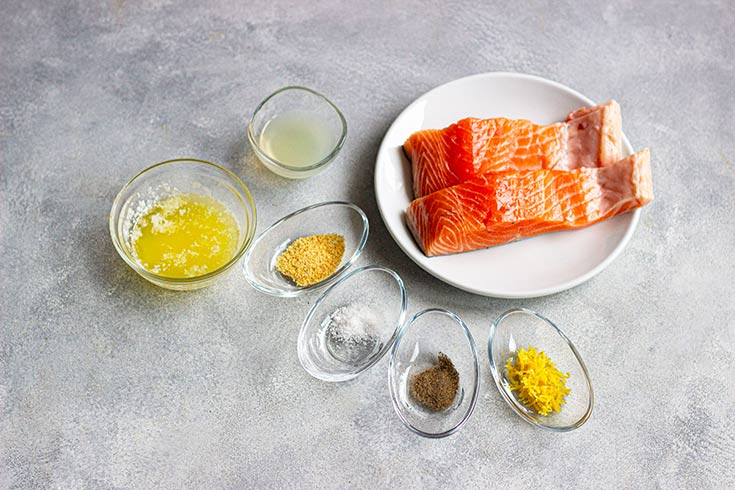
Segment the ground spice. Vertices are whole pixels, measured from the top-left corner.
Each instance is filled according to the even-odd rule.
[[[438,362],[432,367],[418,373],[413,377],[411,385],[411,395],[421,405],[431,410],[438,411],[447,409],[451,406],[456,396],[459,386],[459,375],[449,357],[440,352],[438,356]]]
[[[276,267],[279,272],[293,279],[296,285],[303,287],[322,281],[334,273],[341,262],[345,249],[345,242],[344,237],[338,234],[323,234],[303,237],[297,239],[278,257]]]

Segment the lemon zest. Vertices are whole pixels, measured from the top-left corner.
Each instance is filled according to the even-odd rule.
[[[513,358],[509,358],[505,366],[510,384],[510,390],[518,392],[518,399],[526,406],[534,410],[539,414],[545,416],[553,411],[560,412],[565,401],[564,397],[572,391],[566,387],[566,379],[570,378],[570,373],[561,373],[544,351],[538,352],[536,348],[529,345],[517,351],[514,363]]]

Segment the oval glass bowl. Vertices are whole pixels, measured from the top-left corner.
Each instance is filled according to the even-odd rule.
[[[432,438],[442,438],[455,433],[469,419],[476,405],[479,391],[479,364],[475,342],[467,326],[456,314],[443,309],[433,308],[419,312],[401,329],[391,352],[389,370],[389,383],[391,396],[394,407],[402,422],[412,431],[422,436]],[[459,374],[459,388],[453,404],[444,411],[432,411],[423,407],[415,401],[410,393],[412,376],[435,365],[440,352],[448,356]]]
[[[563,432],[578,428],[588,420],[591,414],[594,402],[593,390],[587,369],[580,355],[572,343],[560,329],[549,320],[540,314],[527,309],[520,308],[508,310],[495,320],[491,326],[488,343],[488,351],[491,371],[498,389],[505,400],[522,419],[535,426],[549,430]],[[507,372],[505,365],[508,359],[513,357],[516,351],[529,345],[545,352],[560,372],[571,373],[565,384],[572,391],[566,396],[560,412],[553,412],[546,416],[541,415],[521,403],[514,392],[510,390]]]
[[[298,356],[301,364],[310,375],[321,380],[333,382],[344,381],[354,378],[378,362],[393,344],[399,328],[405,320],[407,304],[406,290],[400,277],[392,270],[378,266],[366,266],[352,271],[326,290],[308,312],[300,331],[298,341]]]
[[[267,294],[283,297],[294,297],[330,284],[340,277],[357,259],[362,252],[368,238],[369,226],[367,216],[358,206],[347,202],[331,201],[309,206],[294,212],[277,221],[259,235],[245,257],[244,268],[247,281],[257,290]],[[317,283],[305,287],[298,286],[289,278],[281,274],[276,268],[277,259],[294,240],[307,235],[339,233],[345,238],[345,251],[340,265],[332,275]]]
[[[320,93],[304,87],[290,86],[279,89],[269,96],[258,105],[250,120],[248,128],[248,139],[258,159],[271,171],[281,176],[294,179],[300,179],[310,177],[323,171],[337,156],[345,142],[347,134],[347,124],[343,115],[336,105]],[[321,160],[302,166],[298,166],[279,161],[266,151],[261,144],[261,137],[268,124],[279,116],[284,116],[290,114],[308,120],[314,119],[324,125],[324,129],[331,139],[332,149]]]
[[[156,164],[140,172],[125,185],[114,200],[109,221],[110,232],[115,249],[127,264],[148,281],[165,288],[177,290],[191,290],[208,286],[224,275],[244,254],[252,242],[256,227],[256,207],[246,186],[235,174],[216,164],[202,160],[190,159],[175,159]],[[149,208],[168,196],[181,193],[205,195],[213,198],[223,204],[236,220],[239,230],[238,248],[233,257],[224,265],[218,269],[203,275],[189,278],[171,278],[152,273],[142,267],[136,258],[131,240],[131,235],[137,221]]]

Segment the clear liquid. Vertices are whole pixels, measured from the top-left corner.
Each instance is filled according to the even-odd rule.
[[[260,135],[260,145],[267,155],[278,162],[297,167],[303,167],[315,164],[327,157],[336,144],[336,139],[326,120],[317,114],[304,111],[291,111],[278,115],[266,123]]]

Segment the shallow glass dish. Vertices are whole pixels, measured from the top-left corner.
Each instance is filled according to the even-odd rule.
[[[109,220],[110,233],[116,250],[126,263],[145,279],[161,287],[177,290],[192,290],[210,285],[223,276],[245,253],[252,242],[256,227],[256,207],[246,186],[235,174],[220,166],[207,161],[192,159],[175,159],[156,164],[142,171],[125,184],[113,202]],[[131,238],[132,232],[137,221],[146,211],[166,197],[179,193],[205,195],[213,198],[223,204],[236,220],[239,230],[238,247],[233,257],[225,264],[218,269],[202,275],[188,278],[175,278],[162,276],[148,271],[136,259]]]
[[[440,438],[448,436],[459,430],[472,414],[476,405],[479,391],[479,363],[475,342],[466,324],[455,314],[444,309],[432,308],[417,313],[400,331],[391,352],[389,370],[389,384],[392,401],[399,418],[412,431],[427,438]],[[459,388],[451,407],[441,411],[432,411],[417,403],[411,394],[411,385],[413,377],[418,373],[433,366],[436,362],[440,352],[449,357],[459,375]]]
[[[380,266],[366,266],[352,271],[325,291],[308,312],[300,331],[298,341],[298,356],[301,364],[310,375],[321,380],[333,382],[345,381],[355,377],[377,363],[385,354],[393,343],[406,315],[407,297],[403,281],[394,271]]]
[[[244,261],[244,270],[247,281],[258,291],[279,297],[294,297],[331,284],[347,271],[363,251],[368,237],[369,227],[367,216],[359,207],[351,203],[336,201],[329,201],[308,206],[281,218],[259,235],[246,255]],[[307,286],[298,286],[289,278],[281,274],[276,268],[277,259],[295,239],[311,235],[336,233],[342,235],[345,241],[345,250],[341,263],[332,275],[317,283]]]
[[[250,120],[248,127],[248,139],[258,159],[271,171],[281,176],[294,179],[300,179],[313,176],[321,172],[335,159],[345,143],[347,132],[347,124],[343,115],[336,105],[320,93],[305,87],[295,86],[289,86],[280,89],[270,95],[257,106]],[[332,149],[325,152],[326,156],[315,162],[303,165],[296,165],[278,160],[264,148],[262,137],[267,126],[278,117],[291,114],[300,114],[319,122],[320,132],[327,139],[321,143]]]
[[[587,369],[580,355],[572,343],[560,329],[543,315],[527,309],[520,308],[507,311],[498,317],[491,326],[488,343],[488,351],[491,371],[497,387],[504,399],[523,420],[537,427],[560,432],[568,431],[578,428],[588,420],[593,409],[594,397],[592,386]],[[515,392],[510,390],[507,372],[505,366],[508,359],[514,357],[516,351],[529,345],[545,352],[561,373],[570,373],[570,377],[566,380],[566,387],[571,389],[559,411],[544,416],[528,408],[519,401]]]

